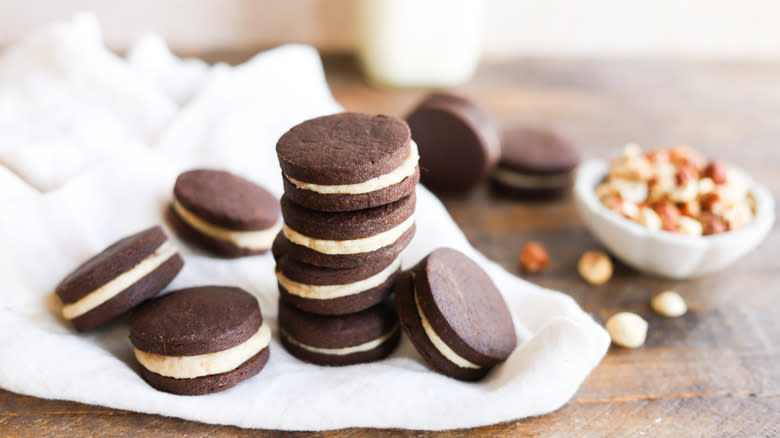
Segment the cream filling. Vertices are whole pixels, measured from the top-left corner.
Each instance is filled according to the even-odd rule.
[[[555,188],[565,186],[569,183],[570,177],[568,173],[564,174],[544,175],[532,175],[502,168],[497,168],[493,174],[493,178],[502,183],[509,186],[519,188]]]
[[[290,336],[286,331],[282,330],[281,334],[286,337],[289,342],[299,347],[312,352],[320,354],[341,356],[368,351],[376,348],[389,339],[400,328],[397,324],[390,332],[376,339],[356,346],[341,348],[324,348],[311,346],[301,343]]]
[[[131,286],[156,269],[177,253],[176,247],[166,240],[153,254],[152,254],[129,270],[121,274],[107,283],[86,295],[77,301],[63,306],[62,313],[66,319],[71,320],[80,316],[96,308],[119,294]]]
[[[271,337],[271,328],[264,322],[256,333],[242,343],[228,349],[216,352],[190,356],[169,356],[146,352],[134,348],[134,354],[140,364],[150,371],[163,376],[179,379],[189,379],[232,371],[257,354],[269,345]]]
[[[369,237],[352,240],[326,240],[318,239],[303,235],[284,224],[282,230],[287,239],[296,244],[307,247],[318,252],[330,255],[353,254],[371,252],[392,244],[405,232],[413,226],[414,222],[414,214],[393,228]]]
[[[372,276],[362,280],[347,284],[339,285],[310,285],[297,282],[288,278],[277,269],[276,273],[277,278],[281,286],[290,293],[308,299],[332,299],[357,294],[376,287],[382,284],[395,273],[400,266],[401,260],[399,256],[387,267],[380,272]]]
[[[418,300],[416,289],[413,292],[417,312],[421,320],[422,326],[427,336],[434,346],[445,358],[459,367],[477,369],[481,368],[480,366],[473,363],[462,357],[452,350],[436,333],[423,313]]]
[[[400,182],[404,179],[414,174],[419,158],[418,148],[415,142],[410,141],[410,154],[401,165],[390,172],[359,183],[339,185],[323,185],[303,182],[293,178],[285,174],[284,177],[292,183],[299,189],[313,191],[322,194],[360,194],[367,193],[383,189]]]
[[[281,221],[268,229],[255,231],[236,231],[221,227],[204,221],[181,205],[178,201],[174,199],[173,206],[178,215],[189,225],[198,231],[206,235],[219,240],[229,242],[239,247],[251,250],[268,250],[272,245],[273,241],[281,228]]]

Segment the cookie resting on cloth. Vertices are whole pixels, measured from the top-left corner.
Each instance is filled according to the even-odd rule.
[[[178,177],[173,190],[173,200],[167,212],[167,218],[180,237],[219,256],[231,258],[265,253],[269,250],[276,235],[281,227],[279,201],[265,189],[246,179],[225,171],[204,169],[186,171]]]
[[[134,347],[134,354],[140,365],[141,376],[152,386],[163,391],[184,395],[201,395],[225,390],[260,372],[268,361],[271,336],[270,327],[264,321],[256,298],[242,289],[233,287],[205,286],[178,290],[144,304],[130,316],[130,340]]]
[[[184,262],[159,225],[121,239],[87,261],[63,279],[54,291],[63,304],[62,313],[66,320],[70,320],[78,331],[89,331],[127,312],[145,300],[157,294],[173,279],[183,266]]]
[[[441,248],[433,251],[411,270],[400,277],[395,288],[396,300],[402,327],[418,351],[432,368],[441,373],[460,380],[477,380],[483,377],[495,366],[508,358],[517,345],[517,338],[511,315],[504,300],[488,275],[475,263],[463,254],[451,248]]]

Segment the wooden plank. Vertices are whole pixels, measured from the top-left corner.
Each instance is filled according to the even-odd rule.
[[[472,244],[510,271],[522,276],[516,265],[517,252],[530,239],[542,241],[551,252],[551,266],[542,274],[525,276],[531,282],[569,294],[600,322],[618,310],[636,311],[648,319],[651,327],[646,345],[635,352],[613,347],[567,406],[552,414],[467,431],[423,432],[355,429],[309,434],[313,436],[462,436],[472,433],[503,437],[514,436],[776,436],[780,434],[780,312],[776,304],[780,278],[780,231],[776,225],[764,245],[724,272],[689,281],[673,281],[644,276],[617,262],[614,278],[604,286],[588,286],[577,277],[575,263],[583,250],[601,247],[580,222],[571,201],[529,205],[497,197],[484,186],[467,195],[442,199]],[[650,146],[686,142],[712,156],[739,164],[776,193],[780,192],[780,176],[777,172],[780,135],[780,64],[695,62],[675,60],[586,60],[574,61],[534,59],[488,64],[461,91],[474,96],[496,113],[504,124],[526,122],[552,125],[583,146],[588,157],[615,154],[627,140]],[[159,436],[255,436],[259,432],[59,401],[40,400],[0,390],[0,436],[136,436],[143,433]],[[403,115],[425,94],[425,90],[375,91],[363,83],[351,58],[326,58],[329,81],[335,96],[347,109]],[[667,319],[653,314],[648,303],[654,293],[671,288],[685,296],[691,312],[681,319]],[[287,436],[293,434],[263,430],[262,436]]]

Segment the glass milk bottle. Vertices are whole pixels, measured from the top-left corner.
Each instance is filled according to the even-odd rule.
[[[402,87],[449,87],[463,83],[471,77],[479,61],[481,38],[482,0],[356,0],[356,15],[358,30],[359,55],[364,71],[371,82],[378,85]]]

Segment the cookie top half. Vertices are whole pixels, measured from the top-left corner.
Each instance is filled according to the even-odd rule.
[[[121,239],[87,261],[66,277],[62,281],[56,288],[55,292],[63,303],[67,304],[75,302],[133,268],[158,250],[168,239],[161,227],[155,226],[145,230]]]
[[[271,227],[278,222],[280,211],[279,202],[271,193],[249,180],[226,171],[209,169],[198,169],[184,172],[178,177],[174,187],[174,200],[198,217],[212,224],[232,230],[263,230]]]
[[[502,140],[500,167],[526,173],[543,175],[567,172],[572,170],[579,164],[581,157],[579,150],[570,142],[552,130],[539,127],[518,126],[507,130],[503,135]]]
[[[145,352],[169,356],[189,356],[221,351],[239,345],[257,332],[263,323],[263,318],[256,298],[240,288],[219,286],[205,286],[178,290],[146,303],[131,315],[129,322],[131,342],[136,348]]]
[[[279,139],[276,149],[282,171],[287,176],[306,183],[333,185],[356,184],[389,173],[400,166],[410,154],[411,133],[405,122],[392,116],[346,112],[308,120],[292,128]]]

